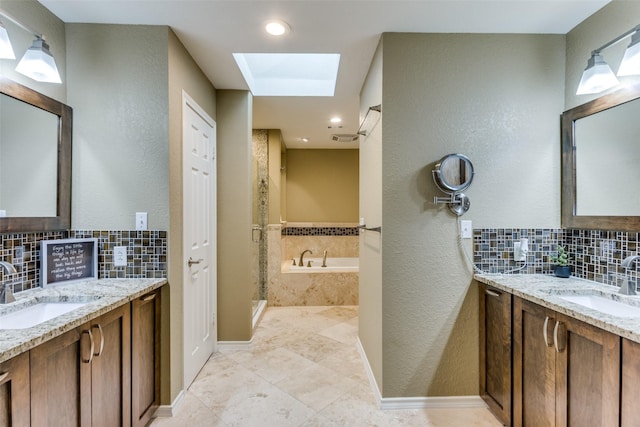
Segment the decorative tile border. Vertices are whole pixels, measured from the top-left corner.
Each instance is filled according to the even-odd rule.
[[[98,269],[100,278],[167,278],[167,231],[116,231],[72,230],[67,231],[40,233],[22,233],[0,234],[0,260],[8,261],[15,266],[17,273],[12,275],[5,275],[3,269],[0,275],[2,282],[9,280],[14,283],[14,293],[40,286],[40,241],[45,240],[55,240],[73,238],[98,237]],[[127,246],[128,263],[126,267],[113,267],[113,246]]]
[[[358,236],[360,231],[359,227],[294,227],[288,226],[282,229],[282,235],[285,236]]]

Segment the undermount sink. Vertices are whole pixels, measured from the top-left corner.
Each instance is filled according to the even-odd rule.
[[[44,300],[36,300],[17,309],[0,315],[0,330],[11,329],[24,329],[32,327],[82,307],[97,299],[95,298],[78,301]]]
[[[640,307],[613,300],[604,296],[591,294],[587,294],[585,295],[559,295],[558,297],[562,299],[600,312],[609,315],[628,318],[636,317],[640,317]]]

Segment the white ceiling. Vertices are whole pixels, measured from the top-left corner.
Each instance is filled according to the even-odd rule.
[[[380,36],[383,32],[520,33],[544,33],[565,34],[611,0],[386,0],[380,1],[358,0],[291,0],[285,1],[253,0],[38,0],[62,20],[69,23],[147,24],[170,26],[217,89],[248,89],[233,58],[232,53],[341,53],[341,59],[334,97],[254,97],[253,128],[281,129],[288,148],[354,148],[358,145],[330,141],[333,133],[356,133],[359,123],[359,94]],[[284,38],[275,38],[263,32],[264,22],[270,19],[283,20],[291,26],[291,32]],[[329,129],[329,119],[336,114],[343,117],[342,129]],[[310,137],[310,143],[299,142],[299,137]]]

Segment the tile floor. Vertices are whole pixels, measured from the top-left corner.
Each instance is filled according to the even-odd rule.
[[[379,411],[356,345],[358,321],[357,307],[347,306],[329,307],[271,307],[266,310],[249,348],[241,350],[222,347],[207,363],[186,393],[173,418],[157,418],[151,427],[185,426],[194,427],[214,426],[227,427],[282,427],[297,426],[301,427],[438,426],[498,426],[502,425],[484,408],[399,410]]]

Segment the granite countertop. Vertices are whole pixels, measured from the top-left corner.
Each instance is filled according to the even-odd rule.
[[[38,345],[64,333],[123,305],[165,284],[167,279],[93,279],[80,281],[43,288],[37,288],[20,292],[15,294],[16,302],[7,304],[0,304],[0,315],[16,311],[25,306],[31,305],[34,301],[53,302],[59,301],[72,302],[86,302],[86,305],[37,325],[26,329],[0,329],[0,362],[5,361]]]
[[[618,287],[572,277],[568,278],[560,278],[548,275],[524,274],[507,275],[491,274],[478,274],[474,276],[476,280],[555,311],[577,319],[636,342],[640,344],[640,317],[626,317],[610,315],[560,298],[560,296],[573,295],[595,295],[604,296],[615,301],[619,301],[640,309],[640,295],[636,296],[622,295],[618,293]]]

